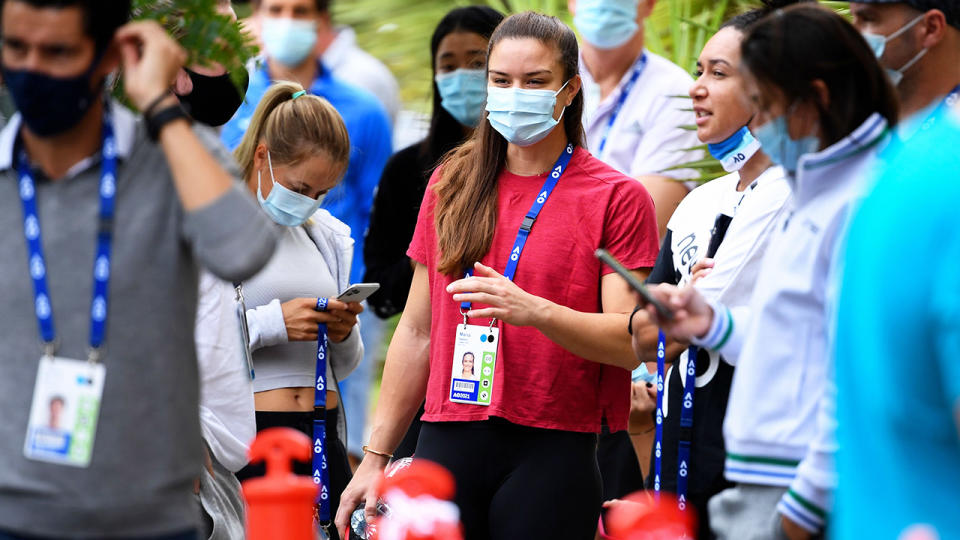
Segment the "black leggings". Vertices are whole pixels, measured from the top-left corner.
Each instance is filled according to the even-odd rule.
[[[601,501],[601,483],[596,459],[597,437],[593,434],[524,427],[496,418],[480,422],[461,422],[423,423],[415,457],[435,461],[450,470],[456,479],[456,502],[460,509],[467,540],[514,540],[537,539],[566,540],[592,540],[595,534]]]
[[[352,476],[345,447],[337,435],[338,409],[326,410],[326,428],[325,439],[327,447],[327,459],[330,478],[331,518],[336,515],[342,493]],[[313,412],[272,412],[256,411],[257,432],[273,427],[289,427],[304,433],[313,440]],[[265,475],[265,467],[263,463],[248,465],[236,473],[237,478],[242,482],[247,479]],[[312,476],[312,461],[294,461],[294,472],[299,475]],[[332,540],[339,540],[336,528],[331,526],[329,530]]]

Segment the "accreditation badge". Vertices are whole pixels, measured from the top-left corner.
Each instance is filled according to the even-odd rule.
[[[44,355],[40,360],[24,447],[24,456],[30,459],[77,467],[88,467],[91,460],[103,389],[105,371],[104,364]]]
[[[491,402],[500,330],[496,327],[461,324],[457,326],[450,391],[450,401],[467,404],[489,406]]]

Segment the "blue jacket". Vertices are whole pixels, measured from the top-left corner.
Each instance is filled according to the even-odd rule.
[[[366,91],[335,78],[321,63],[317,77],[308,89],[310,93],[327,99],[342,116],[350,138],[351,146],[350,162],[345,177],[327,196],[322,206],[335,217],[349,226],[355,243],[350,281],[355,284],[361,281],[365,270],[363,260],[363,241],[368,226],[375,190],[379,182],[383,168],[392,151],[391,130],[387,114],[375,97]],[[221,134],[222,142],[232,151],[239,145],[260,100],[271,83],[266,61],[257,69],[252,69],[245,101],[234,116],[224,127]]]

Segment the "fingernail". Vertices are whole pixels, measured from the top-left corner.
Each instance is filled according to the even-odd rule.
[[[649,382],[647,382],[646,385],[647,388],[652,388],[653,386],[653,384]]]

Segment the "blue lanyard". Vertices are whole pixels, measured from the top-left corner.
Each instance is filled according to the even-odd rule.
[[[329,524],[331,517],[329,485],[329,473],[325,439],[326,433],[325,416],[327,383],[326,378],[326,372],[328,352],[328,333],[326,323],[318,323],[318,334],[316,364],[316,378],[314,408],[313,433],[314,440],[312,461],[313,475],[314,482],[320,486],[315,502],[319,506],[318,519],[321,525]],[[316,311],[326,311],[328,303],[328,298],[318,298],[316,307]]]
[[[692,440],[693,414],[694,397],[696,386],[696,357],[698,353],[698,347],[692,346],[688,348],[687,369],[685,375],[685,381],[681,408],[680,425],[680,434],[678,438],[678,468],[677,487],[678,505],[681,510],[685,510],[687,502],[687,487],[690,465],[690,455]]]
[[[94,260],[94,283],[90,314],[91,320],[89,346],[89,360],[97,361],[105,338],[107,315],[113,220],[115,204],[117,163],[116,146],[110,114],[105,112],[103,121],[102,168],[99,189],[100,202],[98,231],[96,242],[96,256]],[[34,306],[45,355],[53,355],[56,348],[56,335],[52,307],[46,273],[47,266],[43,250],[40,222],[38,215],[36,197],[36,186],[25,150],[21,149],[18,156],[19,190],[23,210],[24,232],[27,246],[29,271],[33,282],[35,301]]]
[[[663,431],[663,404],[664,384],[665,362],[665,343],[666,339],[664,333],[661,329],[658,333],[657,358],[657,403],[655,433],[655,446],[654,450],[655,462],[654,490],[658,500],[661,489],[662,455]]]
[[[554,165],[531,208],[525,216],[519,229],[503,275],[512,282],[515,276],[520,258],[532,228],[546,202],[554,190],[560,178],[565,171],[572,157],[574,150],[574,144],[568,144]],[[463,302],[460,307],[464,314],[471,309],[471,302]],[[466,271],[467,276],[472,275],[472,269]]]
[[[624,105],[626,100],[646,66],[648,60],[645,51],[635,64],[631,76],[621,89],[616,105],[612,111],[604,131],[604,134],[600,142],[597,153],[598,157],[602,155],[613,126]]]

